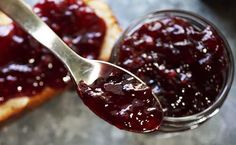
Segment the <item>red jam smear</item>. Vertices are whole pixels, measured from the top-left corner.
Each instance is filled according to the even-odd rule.
[[[226,47],[224,42],[220,35],[210,26],[205,27],[203,30],[193,25],[185,19],[173,16],[167,16],[161,19],[145,23],[130,34],[121,43],[118,48],[120,52],[118,58],[118,64],[122,67],[134,73],[149,85],[159,99],[165,112],[165,116],[174,117],[179,117],[191,115],[201,112],[210,106],[216,101],[217,97],[221,92],[227,79],[227,75],[229,64],[229,58],[226,51]]]
[[[101,46],[105,36],[106,30],[106,25],[103,19],[97,16],[92,8],[88,7],[82,0],[60,0],[58,3],[58,0],[43,0],[43,1],[35,5],[33,11],[39,16],[66,42],[68,46],[74,50],[83,57],[91,59],[97,59],[100,53]]]
[[[0,103],[3,103],[11,98],[23,96],[32,96],[43,90],[44,88],[49,87],[57,89],[64,89],[70,81],[68,73],[61,62],[50,52],[22,30],[17,24],[13,23],[5,26],[0,26]],[[98,57],[105,34],[106,28],[104,21],[95,14],[93,10],[86,5],[82,0],[62,0],[58,1],[48,0],[41,0],[34,8],[34,10],[64,41],[78,53],[83,56],[92,59],[94,59]]]
[[[122,72],[118,70],[111,70],[113,71],[102,69],[105,73],[102,77],[98,78],[93,84],[89,85],[82,81],[78,85],[78,93],[81,98],[86,105],[97,115],[111,124],[121,129],[136,132],[147,132],[157,130],[159,127],[163,118],[163,113],[160,104],[154,96],[151,89],[145,85],[143,85],[131,76]]]

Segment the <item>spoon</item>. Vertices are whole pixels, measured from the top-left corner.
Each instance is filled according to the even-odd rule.
[[[106,62],[95,60],[88,60],[78,55],[63,42],[40,18],[34,14],[24,1],[20,0],[0,0],[0,9],[21,26],[22,28],[39,42],[50,50],[62,61],[70,73],[78,87],[78,93],[84,103],[97,115],[111,124],[121,129],[141,133],[154,131],[158,129],[163,118],[161,106],[157,98],[153,94],[148,86],[141,80],[133,74],[126,70],[113,64]]]

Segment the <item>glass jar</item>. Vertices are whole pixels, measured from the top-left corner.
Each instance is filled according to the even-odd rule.
[[[160,128],[160,130],[166,132],[170,132],[181,131],[195,128],[209,119],[213,116],[218,113],[220,108],[224,102],[227,96],[229,91],[232,84],[234,72],[234,64],[233,55],[230,47],[224,36],[221,33],[213,24],[204,18],[190,12],[188,12],[180,10],[166,10],[164,11],[159,11],[151,13],[132,23],[124,32],[114,47],[111,59],[114,63],[116,61],[117,55],[118,55],[121,42],[128,36],[131,34],[138,28],[145,23],[150,22],[157,20],[158,20],[167,16],[172,16],[182,18],[186,20],[198,28],[203,30],[204,29],[208,26],[210,25],[218,34],[221,37],[225,44],[225,48],[227,53],[229,62],[229,66],[227,74],[227,79],[225,83],[222,85],[224,85],[222,90],[218,95],[214,103],[206,109],[199,113],[192,115],[181,117],[171,117],[165,116],[162,124]]]

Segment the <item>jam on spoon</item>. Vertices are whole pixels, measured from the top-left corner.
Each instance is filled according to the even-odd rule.
[[[227,53],[225,44],[222,38],[213,27],[209,26],[202,28],[184,18],[176,16],[172,16],[167,14],[168,15],[163,15],[159,18],[143,22],[143,24],[137,26],[120,40],[120,44],[116,45],[119,52],[117,59],[117,64],[135,74],[152,88],[153,91],[159,99],[165,112],[165,116],[172,117],[180,117],[192,115],[200,112],[206,109],[214,103],[224,87],[224,85],[227,80],[227,75],[229,67],[229,57]]]
[[[89,85],[82,81],[78,85],[78,93],[83,101],[92,111],[103,119],[117,127],[121,129],[137,132],[148,132],[153,131],[158,129],[160,125],[163,118],[163,115],[161,107],[158,101],[153,94],[151,88],[150,88],[136,80],[135,78],[117,69],[111,70],[105,67],[101,69],[103,73],[102,75],[103,77],[98,78],[93,84]]]
[[[32,96],[40,92],[47,87],[55,89],[64,89],[70,81],[70,78],[64,66],[51,52],[36,41],[24,31],[14,22],[12,24],[0,26],[0,104],[3,103],[11,98],[23,96]],[[96,15],[94,11],[81,0],[41,0],[40,3],[36,4],[33,9],[35,13],[53,29],[65,42],[79,54],[83,56],[83,57],[96,59],[98,56],[102,45],[106,30],[106,26],[104,21]]]

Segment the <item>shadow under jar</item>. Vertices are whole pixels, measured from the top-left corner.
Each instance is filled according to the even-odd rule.
[[[226,98],[232,83],[234,71],[234,64],[232,52],[227,41],[218,29],[211,23],[207,20],[195,14],[189,12],[177,10],[168,10],[166,11],[160,11],[151,13],[136,21],[129,27],[126,30],[116,44],[113,50],[113,55],[111,61],[134,73],[150,86],[160,101],[162,105],[165,116],[162,124],[160,130],[169,132],[186,130],[195,128],[216,114]]]

